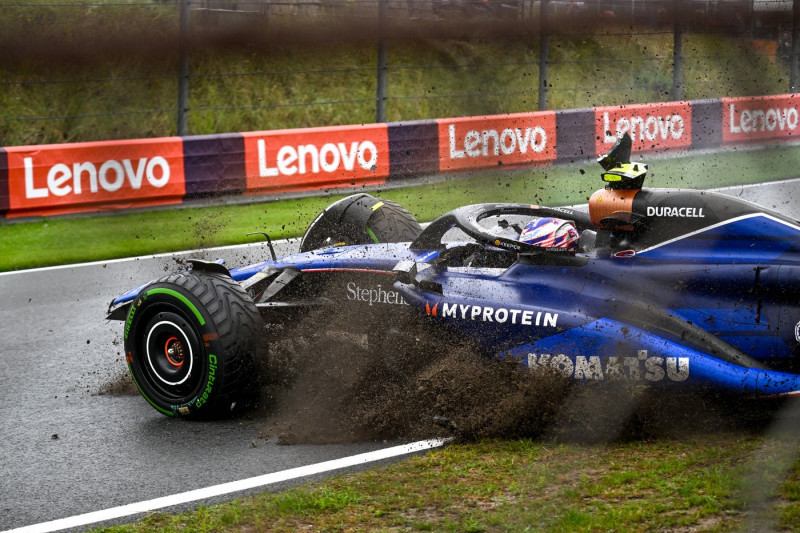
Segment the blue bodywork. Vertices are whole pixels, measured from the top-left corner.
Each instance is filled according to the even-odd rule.
[[[390,243],[332,247],[234,268],[229,274],[249,291],[266,320],[275,320],[282,312],[314,303],[376,316],[414,316],[432,328],[441,328],[471,342],[488,354],[532,368],[549,367],[577,380],[600,381],[620,379],[647,384],[704,385],[756,396],[800,395],[800,223],[759,207],[712,193],[702,193],[705,210],[720,212],[733,201],[731,212],[688,224],[681,219],[672,224],[651,216],[637,233],[620,236],[631,229],[604,229],[600,223],[584,223],[582,230],[607,235],[603,244],[581,248],[577,253],[555,254],[516,253],[508,250],[488,251],[500,261],[481,260],[481,251],[493,248],[473,241],[447,242],[441,238],[445,228],[460,226],[446,216],[430,225],[414,243]],[[126,308],[142,287],[116,298],[111,308]],[[669,196],[649,189],[648,206]],[[587,220],[587,214],[564,209],[564,215]]]

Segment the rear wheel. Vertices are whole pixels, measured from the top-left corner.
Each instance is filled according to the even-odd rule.
[[[300,251],[304,252],[319,248],[340,245],[346,245],[393,242],[411,242],[423,231],[413,215],[400,205],[392,201],[380,199],[363,193],[349,196],[329,206],[310,225],[301,242]]]
[[[247,404],[257,391],[254,367],[259,337],[263,330],[263,322],[253,302],[242,288],[228,276],[221,274],[188,271],[166,277],[144,288],[133,302],[125,324],[125,350],[130,372],[140,392],[154,408],[166,415],[182,415],[197,418],[215,418],[228,415]]]

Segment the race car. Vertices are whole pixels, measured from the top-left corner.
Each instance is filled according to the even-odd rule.
[[[268,237],[271,259],[230,269],[216,262],[190,261],[191,267],[129,291],[112,301],[107,318],[124,321],[124,349],[131,376],[147,401],[164,415],[212,418],[235,411],[257,384],[254,368],[264,353],[261,348],[294,324],[312,317],[311,328],[324,328],[335,323],[363,341],[373,353],[412,343],[422,328],[437,342],[464,342],[490,357],[533,369],[550,369],[581,382],[625,380],[637,384],[713,387],[756,398],[800,395],[800,222],[751,203],[727,195],[697,190],[643,188],[648,165],[631,161],[631,139],[626,135],[600,160],[605,186],[590,197],[587,209],[502,203],[463,206],[444,214],[423,228],[401,205],[365,194],[355,194],[332,204],[315,219],[302,238],[299,253],[277,258]]]

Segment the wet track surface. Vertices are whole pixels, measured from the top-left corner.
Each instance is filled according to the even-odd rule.
[[[157,413],[137,395],[98,395],[99,390],[126,372],[121,347],[120,322],[107,322],[104,318],[109,301],[124,287],[132,287],[174,268],[175,260],[165,258],[112,263],[0,276],[2,344],[0,363],[0,403],[2,407],[0,453],[0,529],[7,529],[80,514],[360,453],[387,446],[382,443],[316,446],[310,445],[278,446],[271,440],[258,439],[259,424],[246,419],[206,423],[170,419]],[[249,258],[246,252],[211,252],[236,263],[261,260],[257,247]]]
[[[138,395],[97,394],[125,373],[121,342],[121,323],[104,321],[108,301],[126,290],[175,269],[174,258],[152,258],[0,275],[0,328],[2,343],[0,350],[0,458],[0,529],[9,529],[173,494],[386,447],[384,443],[278,446],[273,440],[258,439],[259,421],[246,419],[200,423],[169,419],[156,412]],[[800,219],[800,179],[725,191]],[[266,259],[266,249],[254,247],[210,252],[205,258],[225,257],[229,266]]]

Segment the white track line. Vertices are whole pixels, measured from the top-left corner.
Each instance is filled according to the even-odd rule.
[[[177,505],[198,501],[313,475],[370,463],[443,446],[450,439],[432,439],[374,451],[352,456],[250,478],[145,501],[42,523],[9,530],[3,533],[43,533],[84,526],[139,514]]]

